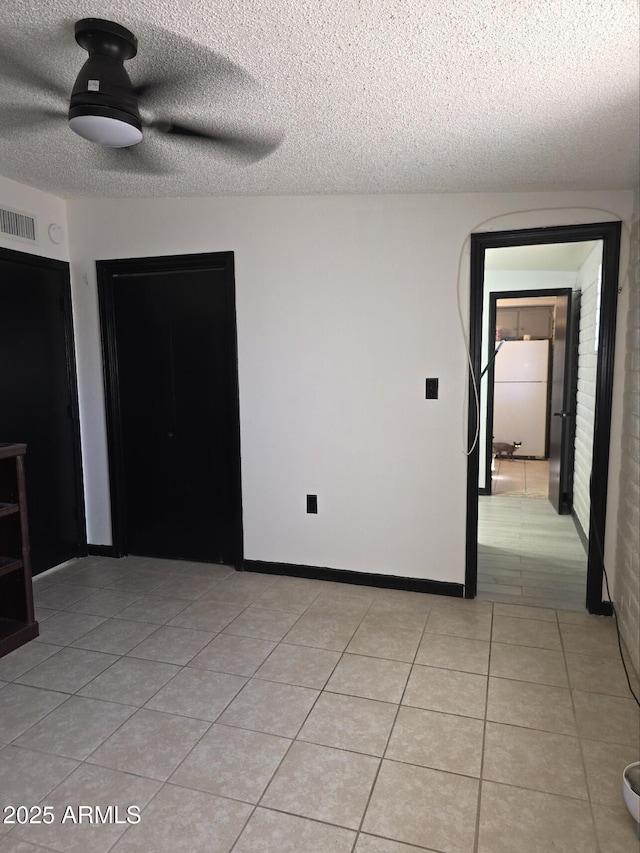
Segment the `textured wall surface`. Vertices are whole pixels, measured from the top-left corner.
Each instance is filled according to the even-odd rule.
[[[639,201],[636,195],[636,207],[631,238],[629,286],[629,307],[626,326],[626,344],[625,382],[623,402],[622,453],[623,461],[620,478],[617,541],[613,598],[618,611],[621,632],[636,671],[640,672],[640,399],[640,226]]]
[[[602,252],[602,245],[598,242],[586,260],[577,276],[575,288],[581,293],[580,315],[578,385],[576,415],[575,459],[573,503],[575,513],[585,535],[589,534],[590,498],[590,477],[592,468],[597,360],[596,336],[599,313],[599,288]]]

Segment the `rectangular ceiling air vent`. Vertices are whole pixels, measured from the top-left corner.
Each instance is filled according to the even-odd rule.
[[[10,237],[30,242],[37,242],[36,221],[34,217],[20,211],[0,206],[0,234]]]

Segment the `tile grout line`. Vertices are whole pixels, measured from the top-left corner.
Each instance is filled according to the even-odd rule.
[[[126,707],[133,707],[134,709],[131,715],[125,720],[112,732],[94,749],[83,759],[71,759],[80,762],[48,793],[43,799],[43,800],[52,795],[59,786],[76,770],[82,765],[94,768],[97,767],[105,767],[105,765],[94,764],[87,761],[104,743],[118,731],[139,711],[145,709],[146,703],[152,699],[161,690],[177,677],[177,675],[185,669],[188,664],[180,665],[180,667],[166,683],[162,685],[149,697],[145,701],[142,705],[130,706],[132,705],[126,705]],[[197,741],[178,764],[171,772],[168,778],[164,780],[152,779],[152,777],[143,776],[140,774],[130,773],[130,771],[121,771],[141,778],[159,782],[159,786],[158,790],[150,799],[144,808],[148,808],[159,793],[168,782],[168,779],[176,772],[179,767],[187,757],[196,747],[213,726],[214,722],[198,720],[200,722],[208,722],[207,727]],[[238,691],[229,701],[221,711],[216,719],[220,716],[228,706],[235,698],[242,689],[242,686]],[[123,833],[113,842],[115,843],[108,848],[110,849],[122,839],[126,833],[126,832],[129,827],[126,827]],[[117,660],[112,662],[107,669],[114,665],[127,655],[127,653],[118,655]],[[77,689],[81,690],[97,678],[99,677],[100,673]],[[197,719],[188,717],[185,715],[170,715],[173,716],[178,716],[184,719]],[[71,694],[67,694],[67,699],[77,695],[78,690]],[[104,621],[98,624],[102,624],[106,621],[115,617],[106,617]],[[248,683],[250,679],[246,679],[244,687]],[[120,704],[124,706],[127,703],[112,703],[115,704]],[[219,635],[219,631],[218,634],[215,634],[213,639]],[[35,726],[41,721],[37,721],[34,725]],[[72,647],[67,644],[66,648]],[[60,704],[64,705],[67,700]],[[82,698],[92,698],[90,697],[79,697]],[[52,709],[51,713],[57,709]],[[106,767],[106,769],[115,769]],[[100,700],[104,702],[108,700]],[[50,753],[42,753],[46,755]],[[32,726],[27,731],[34,727]],[[250,604],[246,607],[252,606]],[[242,609],[241,613],[245,611]],[[50,715],[48,713],[45,717]],[[191,659],[196,656],[195,654]]]
[[[591,823],[596,846],[597,853],[602,853],[601,848],[600,841],[597,830],[594,810],[583,747],[583,739],[578,722],[575,704],[574,691],[572,685],[566,656],[567,652],[565,647],[565,643],[560,621],[558,619],[558,627],[564,663],[575,726],[581,760],[582,770],[591,819]]]
[[[170,784],[174,784],[169,781],[174,774],[178,771],[181,766],[187,759],[191,754],[197,747],[205,736],[209,733],[216,721],[200,721],[203,722],[209,722],[209,724],[202,734],[198,739],[178,763],[166,779],[161,781],[158,790],[151,798],[142,811],[141,815],[152,803],[155,799],[161,792],[165,785]],[[152,696],[148,698],[142,706],[137,706],[135,712],[130,716],[134,716],[137,711],[144,709],[148,701],[151,701],[157,694],[161,690],[177,677],[179,673],[188,667],[189,661],[185,664],[181,665],[179,670],[171,677],[167,683],[158,688],[158,689]],[[237,692],[229,700],[224,707],[217,716],[216,720],[223,714],[228,707],[235,699],[246,685],[250,682],[253,676],[251,676],[245,679],[245,684],[241,686]],[[258,804],[255,804],[248,816],[241,829],[230,850],[233,848],[244,831],[245,828],[258,806]],[[269,782],[266,787],[269,785],[271,780],[279,768],[286,755],[289,751],[294,740],[292,740],[287,750],[283,756],[283,758],[274,772],[274,773],[270,778]],[[128,826],[125,830],[109,849],[111,850],[126,834],[126,833],[129,828]],[[238,616],[245,612],[245,610],[252,606],[253,601],[243,609]],[[186,719],[197,719],[185,716],[187,715],[177,715],[173,714],[170,716],[180,716]],[[218,636],[220,636],[221,632],[217,632],[212,639],[211,642]],[[100,744],[87,758],[98,750],[102,744]],[[190,789],[183,786],[175,786],[178,787],[185,787],[186,790],[194,790],[199,791],[199,789]],[[199,654],[197,651],[190,660],[191,660]],[[124,721],[121,725],[123,726],[127,721]],[[245,801],[241,801],[233,800],[240,803]],[[276,649],[279,644],[278,642],[275,647]],[[102,766],[100,765],[89,765],[92,766]],[[208,672],[208,670],[203,670],[203,672]],[[226,798],[231,800],[234,798],[230,798]],[[207,792],[200,792],[203,793],[209,793]],[[278,583],[275,580],[274,583]],[[106,742],[107,739],[102,743]],[[147,777],[141,777],[144,778],[149,778]]]
[[[382,754],[379,758],[378,766],[372,782],[366,802],[358,827],[356,834],[356,843],[360,837],[372,798],[379,776],[399,714],[400,710],[420,647],[424,637],[429,619],[433,611],[431,605],[428,610],[424,625],[411,662],[409,671],[402,692],[398,701],[396,710]]]
[[[489,639],[489,653],[487,665],[487,675],[485,695],[485,709],[484,714],[480,765],[478,791],[476,810],[476,816],[474,840],[474,845],[473,849],[474,853],[478,853],[480,838],[481,815],[482,801],[482,790],[485,754],[489,691],[491,667],[491,660],[493,641],[494,612],[495,608],[492,604],[491,613],[491,625]]]
[[[345,654],[343,650],[335,664],[323,687],[319,690],[315,700],[309,709],[293,738],[290,739],[290,744],[277,765],[266,784],[261,794],[258,798],[241,830],[229,850],[229,853],[232,853],[238,843],[250,821],[261,804],[275,778],[276,775],[281,768],[286,758],[289,754],[292,748],[294,743],[298,742],[303,743],[303,741],[297,741],[297,737],[308,719],[323,693],[326,685]],[[346,648],[369,610],[373,602],[373,598],[365,613],[351,635],[345,646]],[[279,641],[267,658],[283,643],[287,634]],[[307,613],[313,603],[312,601],[300,616],[300,618]],[[293,814],[289,812],[281,812],[285,814]],[[270,809],[274,811],[281,811],[277,809]],[[304,817],[300,815],[293,815],[297,817]],[[266,805],[261,808],[269,808]],[[317,595],[314,602],[318,597]],[[312,818],[306,818],[312,820]],[[253,677],[255,677],[255,672]],[[356,838],[357,841],[357,833]]]

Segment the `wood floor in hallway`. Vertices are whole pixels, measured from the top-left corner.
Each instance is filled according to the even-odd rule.
[[[571,516],[557,514],[548,500],[546,487],[548,467],[546,461],[512,460],[496,460],[491,495],[479,497],[478,542],[478,597],[485,600],[578,610],[585,610],[587,557]]]

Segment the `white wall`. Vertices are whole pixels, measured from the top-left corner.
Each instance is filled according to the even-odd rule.
[[[36,221],[36,233],[37,243],[12,237],[0,232],[0,246],[12,250],[65,261],[69,260],[65,201],[59,198],[0,176],[0,207],[9,208],[34,217]],[[49,235],[49,228],[52,224],[60,227],[59,237],[54,236],[59,242],[54,242]]]
[[[619,617],[621,633],[631,657],[636,673],[640,672],[640,520],[640,188],[635,195],[635,207],[628,276],[622,280],[621,307],[618,329],[616,371],[614,386],[624,387],[622,412],[615,411],[611,426],[619,441],[612,441],[607,511],[613,517],[617,517],[617,528],[608,528],[605,547],[605,560],[612,582],[612,595]]]
[[[584,534],[588,537],[590,525],[590,480],[592,467],[598,356],[596,335],[600,316],[598,293],[601,276],[602,244],[600,240],[586,258],[576,277],[575,289],[580,292],[580,305],[577,394],[576,403],[576,426],[574,463],[573,508]]]
[[[78,200],[68,202],[89,539],[92,544],[110,544],[109,498],[95,271],[95,259],[227,250],[235,251],[237,297],[245,551],[248,559],[288,562],[459,582],[464,581],[466,474],[466,359],[458,322],[456,291],[460,273],[463,316],[468,317],[468,232],[600,221],[631,215],[632,192],[344,197]],[[424,400],[424,377],[440,377],[440,400]],[[305,494],[318,493],[319,515],[305,515]]]
[[[485,269],[484,281],[482,325],[482,367],[487,364],[495,344],[495,330],[490,328],[490,294],[500,292],[573,288],[576,276],[575,272],[558,271],[498,270]],[[486,447],[487,435],[486,431],[488,372],[482,379],[480,388],[481,397],[480,445],[482,449],[479,462],[479,487],[486,488]]]

